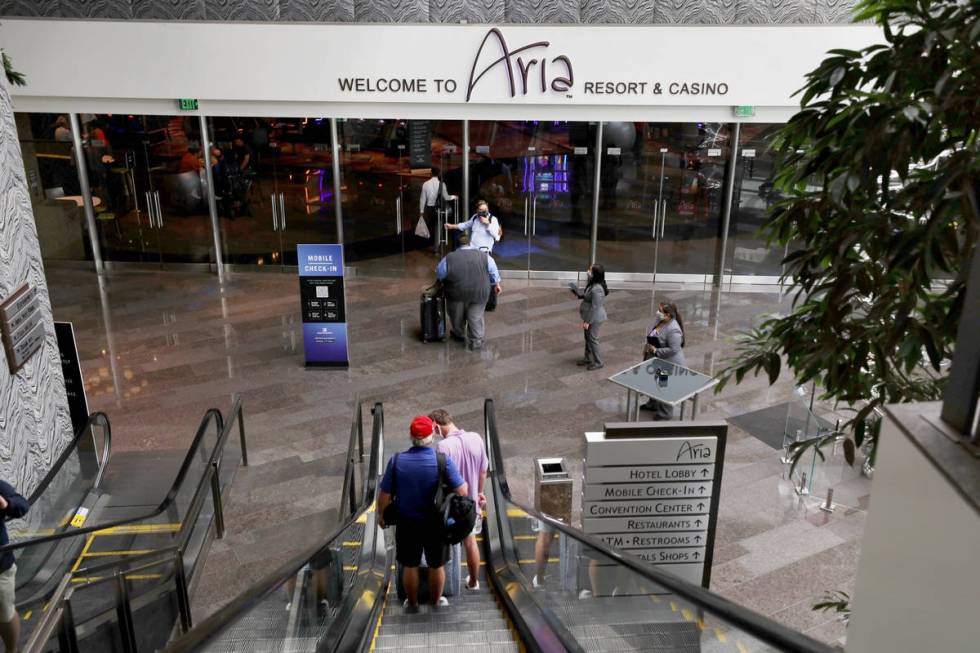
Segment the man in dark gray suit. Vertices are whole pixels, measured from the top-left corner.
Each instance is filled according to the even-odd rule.
[[[452,328],[451,333],[454,339],[466,342],[467,348],[475,351],[482,348],[485,334],[484,323],[484,316],[490,292],[500,293],[501,289],[499,273],[494,259],[488,253],[469,245],[468,235],[464,233],[460,237],[460,248],[450,253],[439,262],[436,270],[437,276],[443,283],[445,290],[447,309]]]

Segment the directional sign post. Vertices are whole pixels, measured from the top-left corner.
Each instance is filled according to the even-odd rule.
[[[582,513],[584,530],[616,548],[663,567],[667,571],[707,588],[709,584],[727,430],[727,423],[718,421],[672,422],[607,424],[603,433],[586,433],[586,464]]]

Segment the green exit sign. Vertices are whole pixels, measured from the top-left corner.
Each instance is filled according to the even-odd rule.
[[[752,105],[739,105],[734,107],[734,113],[736,117],[755,117],[755,107]]]
[[[195,99],[182,98],[178,100],[179,108],[181,110],[185,110],[189,111],[198,110],[199,106],[198,100]]]

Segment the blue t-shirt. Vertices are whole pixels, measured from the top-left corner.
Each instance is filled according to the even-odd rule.
[[[392,491],[392,470],[395,459],[394,455],[389,461],[380,485],[381,490],[390,494],[395,494],[399,514],[411,519],[426,519],[433,515],[433,506],[438,480],[438,465],[435,449],[428,447],[413,447],[397,454],[397,476],[395,492]],[[447,455],[445,473],[450,487],[457,487],[465,483],[455,463]]]

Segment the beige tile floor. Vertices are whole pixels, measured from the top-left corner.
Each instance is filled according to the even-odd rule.
[[[636,361],[657,302],[668,296],[678,302],[687,326],[689,365],[716,374],[731,349],[731,336],[766,313],[789,310],[788,298],[756,288],[737,287],[718,296],[703,288],[663,287],[655,293],[644,287],[618,290],[607,299],[610,320],[601,332],[607,369],[589,373],[573,364],[583,350],[575,300],[561,287],[506,280],[499,310],[488,317],[488,348],[481,353],[467,353],[455,344],[421,344],[417,337],[419,280],[354,275],[348,286],[352,368],[346,371],[304,369],[297,280],[293,274],[235,273],[222,289],[212,275],[176,272],[116,272],[100,285],[93,273],[47,267],[55,318],[74,322],[91,410],[105,410],[112,419],[115,450],[185,449],[207,407],[227,408],[235,391],[244,398],[251,465],[237,477],[226,511],[227,537],[214,542],[193,602],[198,618],[216,610],[273,566],[317,541],[335,525],[347,438],[355,397],[363,402],[384,401],[388,435],[396,441],[414,414],[445,406],[462,426],[481,427],[483,398],[493,396],[515,494],[529,497],[532,457],[562,455],[580,475],[585,432],[624,415],[625,396],[604,378]],[[833,484],[841,507],[831,515],[818,511],[814,500],[798,498],[775,449],[732,426],[726,460],[711,588],[731,599],[826,641],[838,641],[845,635],[842,623],[809,607],[826,589],[852,592],[870,484],[835,457],[817,473],[818,494]],[[783,402],[793,397],[793,383],[785,378],[770,388],[763,379],[749,379],[701,402],[702,417],[723,418]]]

